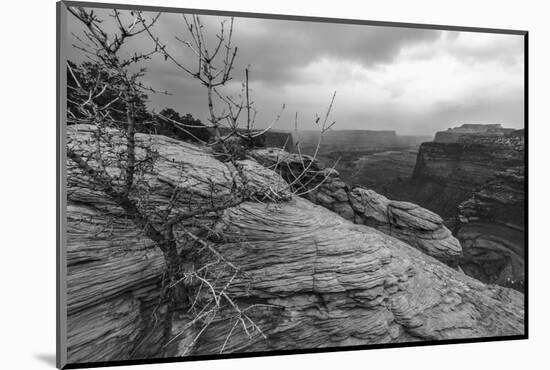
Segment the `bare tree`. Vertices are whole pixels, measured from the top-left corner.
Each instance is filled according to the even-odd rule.
[[[193,326],[198,327],[197,334],[184,352],[190,352],[201,335],[223,310],[228,309],[234,313],[231,317],[234,322],[220,351],[223,352],[236,327],[240,326],[251,337],[255,335],[267,337],[247,313],[259,305],[241,307],[229,293],[228,289],[237,276],[246,276],[244,272],[216,250],[214,241],[224,238],[206,223],[197,221],[204,215],[218,215],[223,210],[251,199],[247,178],[239,162],[241,141],[248,143],[267,132],[280,118],[285,106],[264,130],[254,130],[256,113],[249,91],[249,67],[245,71],[245,81],[238,96],[225,95],[221,90],[231,79],[238,48],[232,45],[233,20],[222,22],[213,47],[208,46],[200,16],[182,16],[190,39],[177,39],[195,55],[196,67],[189,67],[175,59],[164,44],[152,31],[161,13],[148,18],[141,12],[122,13],[115,9],[111,15],[116,30],[108,33],[103,22],[93,11],[78,7],[68,9],[84,26],[83,36],[75,35],[76,46],[94,67],[94,74],[78,66],[67,65],[68,72],[74,81],[70,102],[72,108],[67,111],[67,122],[93,125],[94,134],[90,143],[79,142],[78,138],[67,142],[67,157],[79,172],[90,179],[92,188],[101,192],[123,210],[125,216],[163,252],[166,268],[163,291],[153,311],[150,326],[151,332],[160,323],[163,327],[163,349],[182,334],[172,335],[173,314],[180,309],[192,313],[193,317],[184,329]],[[155,172],[155,162],[162,158],[151,142],[136,135],[136,126],[149,123],[139,113],[138,102],[146,92],[160,92],[142,83],[146,71],[142,64],[158,53],[205,86],[209,118],[208,127],[212,130],[214,139],[208,145],[221,152],[243,181],[243,186],[233,190],[227,201],[211,202],[198,208],[192,205],[192,195],[175,185],[167,203],[161,206],[151,198],[150,176]],[[129,39],[145,32],[154,41],[151,51],[125,56],[124,47]],[[160,118],[189,133],[190,126],[154,112]],[[335,123],[327,124],[334,100],[334,95],[321,126],[323,133]],[[298,189],[295,185],[305,176],[298,173],[295,180],[287,188]],[[161,320],[157,319],[160,305],[166,305],[167,309]],[[103,100],[108,90],[116,92],[112,99]],[[239,124],[246,111],[245,129],[241,131]],[[150,333],[144,334],[139,342],[145,342]],[[186,168],[180,167],[181,176],[186,176]],[[277,201],[277,197],[266,195],[267,200]],[[310,166],[303,164],[304,174]],[[215,184],[209,184],[215,193]],[[226,278],[219,279],[221,271]]]
[[[250,67],[245,69],[245,82],[241,84],[242,88],[240,94],[233,96],[224,93],[220,90],[231,80],[238,48],[232,44],[234,18],[221,21],[219,30],[216,34],[216,43],[211,48],[204,33],[204,24],[198,15],[189,16],[182,14],[183,21],[187,30],[187,38],[177,36],[174,38],[195,56],[196,66],[189,66],[177,59],[162,40],[151,31],[144,18],[140,18],[142,23],[156,47],[163,55],[165,59],[170,61],[186,74],[198,80],[205,87],[208,107],[210,126],[213,132],[214,140],[211,144],[214,148],[218,148],[228,153],[232,150],[229,142],[233,137],[237,137],[249,143],[266,133],[278,122],[285,107],[283,103],[280,113],[262,130],[254,131],[256,112],[250,96],[249,81]],[[244,130],[240,130],[240,117],[246,111],[246,121]],[[186,126],[177,122],[172,122],[181,127]],[[223,109],[219,109],[218,105],[223,105]],[[222,128],[226,129],[223,135]]]
[[[280,111],[271,122],[267,124],[264,130],[254,131],[257,111],[250,96],[249,81],[250,66],[245,67],[245,80],[242,84],[241,93],[236,97],[224,94],[219,90],[232,79],[231,74],[237,54],[238,48],[232,42],[234,19],[225,20],[221,21],[219,30],[216,34],[216,44],[210,49],[205,36],[203,23],[198,15],[189,16],[181,14],[187,30],[188,38],[174,37],[196,56],[197,65],[195,69],[178,60],[168,48],[167,44],[162,42],[146,25],[146,19],[139,18],[157,48],[163,55],[165,60],[169,60],[186,74],[198,80],[206,88],[210,124],[214,132],[215,139],[212,145],[230,154],[230,158],[235,159],[235,150],[231,145],[231,138],[236,137],[251,145],[254,139],[263,135],[272,129],[274,125],[278,123],[285,108],[283,103]],[[309,184],[314,179],[308,179],[304,184],[304,180],[310,173],[310,166],[316,161],[323,139],[323,135],[335,125],[335,121],[330,122],[329,119],[336,96],[334,92],[326,112],[322,120],[317,114],[314,119],[314,124],[318,126],[320,131],[319,139],[312,157],[307,157],[308,164],[305,164],[299,143],[295,144],[303,168],[290,179],[288,188],[296,194],[301,196],[315,190],[329,178],[323,175],[318,184],[312,188]],[[281,152],[276,164],[270,168],[279,168],[288,153]],[[243,130],[239,130],[239,120],[243,111],[246,111],[246,119]],[[295,124],[295,132],[297,138],[298,128],[298,115],[296,111]],[[228,134],[224,136],[219,130],[223,127],[227,128]],[[216,99],[225,108],[217,109]],[[177,126],[186,126],[177,122],[171,121]],[[229,21],[229,30],[225,27]],[[331,170],[338,164],[337,160]],[[220,54],[220,50],[226,51]]]

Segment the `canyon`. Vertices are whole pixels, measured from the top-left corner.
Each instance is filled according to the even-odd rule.
[[[440,214],[449,221],[445,223],[450,227],[461,242],[464,252],[459,264],[466,272],[483,281],[514,287],[521,290],[524,284],[525,226],[525,186],[525,144],[524,131],[491,126],[486,132],[482,126],[477,132],[459,133],[452,139],[448,136],[442,139],[436,135],[434,142],[423,143],[420,147],[416,164],[411,181],[414,191],[415,201]],[[467,129],[472,130],[471,124]]]
[[[326,167],[337,163],[336,167],[343,181],[353,186],[365,187],[396,200],[415,203],[440,216],[444,224],[461,243],[463,252],[452,264],[459,267],[468,274],[486,282],[512,287],[519,290],[524,290],[525,221],[524,190],[525,176],[525,143],[524,130],[505,128],[498,124],[464,124],[458,127],[435,133],[434,141],[426,141],[417,146],[394,147],[390,146],[368,150],[364,148],[360,151],[335,151],[320,154],[318,158]]]
[[[164,265],[162,253],[125,215],[122,209],[95,187],[87,175],[67,160],[68,357],[70,363],[122,360],[167,356],[180,356],[263,351],[520,335],[524,333],[524,295],[516,290],[480,281],[449,265],[469,248],[478,248],[475,226],[492,219],[480,213],[486,203],[508,200],[515,202],[517,194],[506,176],[521,180],[520,172],[502,172],[499,179],[490,177],[472,202],[465,198],[461,210],[464,237],[472,237],[474,247],[460,243],[440,216],[425,207],[406,201],[390,199],[372,190],[346,184],[337,171],[318,162],[277,148],[255,149],[245,158],[234,163],[219,161],[209,148],[158,135],[136,134],[136,141],[149,144],[159,154],[150,173],[144,179],[153,196],[151,202],[160,208],[171,201],[177,188],[182,197],[178,207],[198,208],[205,204],[225,204],[231,199],[233,189],[246,187],[246,199],[196,220],[207,223],[221,238],[211,237],[208,241],[224,259],[239,267],[243,274],[238,276],[222,269],[218,276],[241,311],[246,311],[260,331],[236,321],[231,307],[223,307],[207,326],[198,325],[187,309],[176,312],[171,330],[173,339],[166,348],[161,348],[162,328],[150,322],[167,309],[160,302]],[[81,154],[93,153],[93,125],[73,125],[67,129],[68,137]],[[292,184],[293,168],[305,173],[303,179]],[[181,233],[195,226],[181,223],[176,230]],[[190,263],[182,267],[193,272],[202,267]],[[187,255],[194,244],[181,246],[182,255]],[[435,173],[424,161],[423,174]],[[506,217],[501,220],[503,225],[520,221]],[[420,148],[424,159],[431,158],[427,148]],[[113,140],[121,140],[113,130]]]

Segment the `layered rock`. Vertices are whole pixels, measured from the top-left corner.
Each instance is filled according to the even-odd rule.
[[[67,159],[67,266],[68,358],[70,362],[97,361],[128,358],[129,354],[139,350],[136,345],[146,328],[146,321],[139,318],[150,314],[157,301],[161,290],[160,285],[165,266],[163,254],[126,216],[124,211],[99,190],[90,178],[77,167],[73,161]],[[153,168],[141,179],[147,183],[149,196],[147,203],[159,210],[168,205],[177,186],[181,199],[176,199],[176,204],[188,210],[194,210],[209,204],[231,204],[235,188],[243,188],[245,180],[250,199],[263,201],[264,197],[284,199],[289,197],[286,182],[254,161],[247,160],[239,161],[242,177],[232,164],[225,164],[215,159],[213,155],[196,146],[163,136],[140,134],[136,136],[137,147],[147,147],[155,151],[157,158]],[[95,128],[90,125],[74,125],[67,128],[69,146],[87,157],[93,158]],[[124,150],[124,140],[113,129],[110,133],[112,141],[119,150]],[[114,177],[118,169],[114,160],[105,170]],[[155,352],[160,349],[158,345],[152,345],[146,350]],[[138,148],[137,157],[142,160],[146,153]],[[151,338],[158,338],[159,333],[152,333]]]
[[[524,204],[524,170],[521,166],[498,173],[468,199],[459,205],[458,210],[457,236],[462,242],[464,253],[460,263],[463,268],[468,274],[478,277],[484,281],[523,290],[524,276],[525,235],[524,222],[525,209]]]
[[[289,183],[295,182],[296,193],[335,212],[345,218],[359,224],[369,225],[404,241],[428,254],[446,262],[454,262],[461,254],[461,247],[459,242],[445,226],[441,217],[434,213],[413,203],[390,200],[374,191],[359,187],[351,188],[340,179],[338,172],[333,169],[324,168],[318,161],[314,161],[311,157],[297,154],[291,154],[279,149],[271,148],[252,151],[251,156],[266,166],[276,166],[277,170]],[[293,178],[302,173],[306,174],[296,182]]]
[[[453,237],[451,231],[444,226],[441,217],[434,213],[413,203],[389,200],[373,191],[355,187],[349,194],[352,207],[356,213],[355,222],[365,224],[374,227],[386,233],[406,242],[427,254],[449,263],[455,262],[462,253],[462,248],[457,239]]]
[[[224,232],[231,238],[248,240],[245,247],[236,242],[220,246],[222,253],[244,269],[249,276],[249,280],[234,282],[233,291],[249,304],[265,304],[253,311],[258,324],[267,336],[267,340],[258,334],[251,341],[240,326],[232,332],[226,347],[231,351],[257,351],[331,347],[338,346],[480,337],[521,333],[523,324],[522,294],[505,288],[485,285],[445,265],[398,240],[366,226],[354,224],[321,207],[299,197],[277,207],[269,208],[259,203],[247,203],[226,211],[221,222],[225,225]],[[208,329],[195,348],[194,353],[216,353],[226,340],[234,323],[222,321]]]
[[[499,137],[505,136],[516,130],[509,128],[503,128],[501,124],[464,124],[459,127],[450,128],[445,131],[437,132],[434,139],[434,142],[456,142],[460,140],[468,139],[468,137],[474,137],[482,135],[485,136],[490,136]]]
[[[412,177],[411,196],[419,201],[421,205],[425,206],[446,217],[454,218],[458,204],[470,197],[472,193],[489,181],[498,173],[512,167],[519,167],[524,166],[524,139],[523,130],[517,130],[504,135],[470,135],[462,136],[453,142],[429,142],[421,144],[417,157],[417,161]]]
[[[175,338],[166,355],[197,355],[224,352],[331,347],[348,345],[515,335],[524,334],[523,294],[509,289],[484,284],[452,269],[403,242],[368,226],[355,224],[308,200],[287,194],[288,185],[276,174],[251,160],[239,162],[239,172],[231,164],[218,161],[203,148],[160,136],[137,135],[138,142],[147,142],[160,153],[151,175],[145,178],[154,196],[151,202],[160,207],[173,197],[175,185],[181,189],[186,203],[176,203],[178,207],[226,203],[231,196],[231,189],[249,184],[254,190],[248,199],[209,216],[224,237],[215,244],[218,251],[244,272],[228,285],[227,291],[242,310],[247,312],[264,335],[247,323],[243,326],[231,309],[224,311],[202,331],[202,326],[192,325],[187,310],[178,312],[172,330]],[[161,353],[159,331],[152,330],[145,324],[163,313],[163,306],[155,310],[161,292],[160,283],[164,269],[162,256],[151,241],[138,230],[119,208],[94,188],[92,181],[68,160],[68,251],[68,357],[70,363],[156,357]],[[67,130],[71,145],[82,153],[91,152],[90,139],[94,128],[90,126],[75,126]],[[397,206],[391,213],[416,213],[406,204]],[[436,219],[424,215],[418,227],[425,228]],[[230,272],[220,271],[220,278]]]
[[[436,142],[425,143],[421,145],[410,189],[411,196],[416,202],[433,210],[444,217],[447,225],[452,228],[463,246],[464,257],[460,262],[463,269],[469,274],[486,282],[496,283],[521,289],[523,285],[525,237],[524,226],[524,170],[525,162],[524,131],[491,126],[479,133],[480,128],[476,126],[467,130],[451,130],[454,134],[453,140],[444,140],[436,137]]]

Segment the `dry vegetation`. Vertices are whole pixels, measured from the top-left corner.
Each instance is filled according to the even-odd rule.
[[[241,93],[236,96],[225,94],[223,89],[231,79],[238,50],[232,41],[234,19],[222,21],[216,35],[217,43],[208,46],[200,16],[181,16],[187,32],[185,38],[176,37],[185,51],[194,55],[195,65],[187,65],[176,58],[165,42],[155,35],[155,26],[162,14],[157,14],[150,18],[137,11],[123,13],[114,9],[110,19],[100,19],[93,11],[82,8],[69,8],[70,13],[77,18],[83,27],[83,37],[75,36],[75,47],[80,50],[97,73],[90,73],[81,66],[67,64],[68,73],[76,83],[69,88],[68,124],[92,124],[95,131],[92,142],[67,141],[67,159],[92,181],[91,187],[122,209],[127,219],[162,251],[166,267],[161,297],[150,318],[150,332],[162,325],[164,348],[179,337],[172,329],[173,315],[180,310],[190,313],[194,316],[188,324],[202,327],[187,348],[191,349],[205,329],[216,319],[222,308],[232,310],[233,329],[227,334],[226,344],[238,325],[250,336],[266,336],[248,313],[257,306],[240,307],[227,291],[233,280],[244,272],[218,252],[215,244],[224,238],[208,223],[224,210],[251,199],[269,204],[281,200],[281,194],[288,190],[299,196],[313,190],[302,182],[317,154],[320,142],[314,156],[302,161],[302,169],[284,189],[268,190],[260,200],[248,186],[247,177],[240,160],[245,158],[251,142],[273,127],[280,119],[285,107],[261,130],[255,130],[256,112],[249,88],[249,68],[246,68]],[[158,55],[167,63],[171,63],[202,85],[206,91],[209,118],[207,126],[212,135],[208,142],[196,137],[197,141],[210,148],[233,170],[233,176],[239,179],[243,186],[235,186],[227,201],[214,203],[198,208],[194,207],[193,196],[174,185],[168,203],[159,203],[152,192],[148,179],[158,176],[153,165],[162,155],[149,141],[136,139],[136,129],[150,124],[143,116],[140,102],[145,93],[163,93],[143,84],[142,80],[146,73],[145,62]],[[124,57],[121,51],[128,40],[140,34],[147,35],[152,44],[150,50]],[[194,137],[191,129],[197,127],[154,112],[148,112],[173,127]],[[334,94],[324,117],[314,117],[322,134],[334,125],[329,119],[335,98]],[[107,33],[105,26],[107,20],[116,23],[116,32]],[[187,175],[185,168],[180,168],[182,182]],[[83,144],[94,148],[92,152],[82,150]],[[212,195],[216,190],[214,184],[208,184]],[[106,91],[115,91],[108,100]],[[298,142],[295,148],[302,159]],[[146,333],[139,341],[143,342],[148,338]],[[218,351],[225,351],[225,343]],[[298,123],[296,112],[295,128]]]

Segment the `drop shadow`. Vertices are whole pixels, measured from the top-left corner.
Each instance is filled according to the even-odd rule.
[[[39,360],[43,363],[47,365],[49,365],[53,367],[56,367],[56,355],[54,354],[48,353],[50,354],[34,354],[34,357]]]

